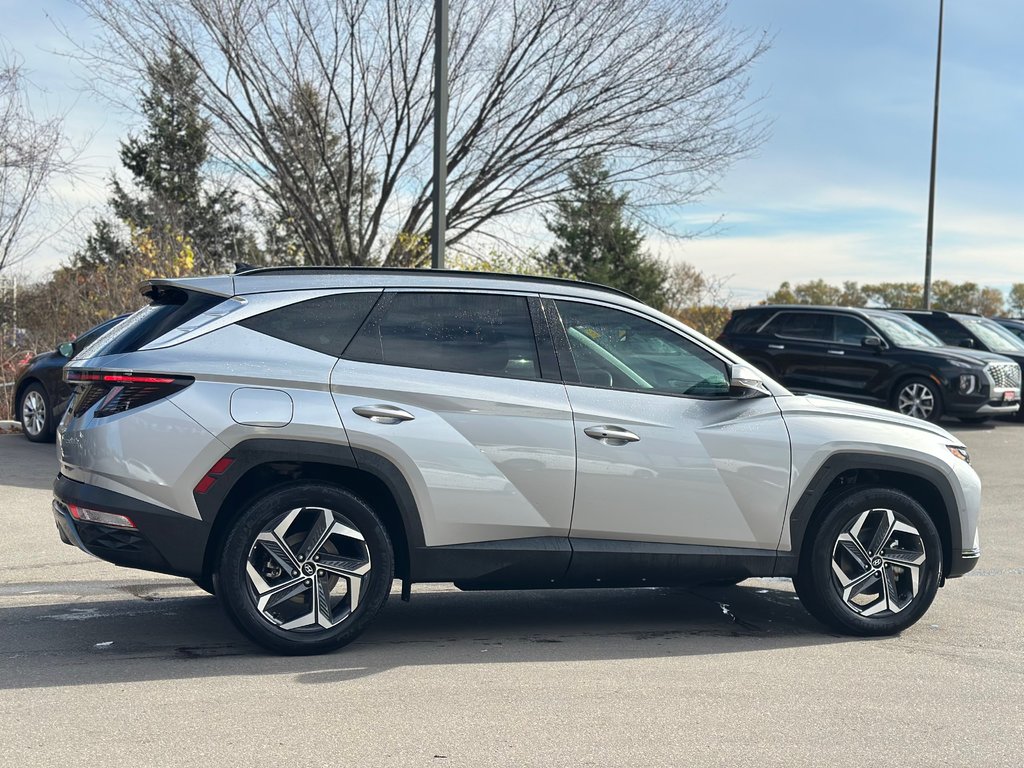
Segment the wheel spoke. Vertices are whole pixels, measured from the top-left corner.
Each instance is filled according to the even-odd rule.
[[[297,550],[297,555],[300,561],[308,560],[314,556],[330,535],[334,520],[333,514],[330,510],[317,508],[318,513],[314,523],[307,534],[304,540]]]
[[[287,575],[294,576],[298,575],[299,563],[285,541],[279,537],[276,531],[263,531],[257,537],[257,541],[261,543],[264,549],[284,571]]]
[[[888,564],[903,567],[909,567],[923,565],[926,556],[924,552],[917,552],[898,550],[884,550],[881,554],[884,562]]]
[[[865,550],[863,546],[857,538],[849,533],[842,533],[838,538],[838,545],[848,554],[849,554],[861,569],[866,570],[870,568],[870,556]]]
[[[870,544],[867,549],[872,557],[877,557],[885,545],[890,539],[895,528],[896,521],[894,513],[890,510],[876,510],[885,513],[884,522],[880,522],[873,535]]]
[[[327,588],[326,580],[318,577],[315,581],[316,587],[314,591],[315,603],[315,611],[317,618],[317,623],[325,628],[329,628],[334,625],[333,614],[330,597]]]
[[[268,584],[261,574],[251,562],[247,562],[246,571],[250,581],[257,593],[257,606],[260,611],[266,611],[270,608],[290,599],[308,588],[306,580],[301,577],[292,578],[275,585]]]

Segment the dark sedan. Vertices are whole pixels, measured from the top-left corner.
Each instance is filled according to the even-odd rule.
[[[105,332],[129,316],[122,315],[97,325],[77,337],[74,341],[64,342],[54,350],[34,356],[19,373],[15,383],[13,399],[13,408],[16,419],[20,420],[24,435],[32,442],[44,442],[53,440],[59,418],[66,408],[72,392],[71,387],[63,381],[63,369],[66,363]]]

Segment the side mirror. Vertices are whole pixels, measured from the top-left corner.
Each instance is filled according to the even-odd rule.
[[[67,341],[60,344],[57,348],[57,352],[63,356],[69,359],[73,356],[75,352],[73,342]]]
[[[729,376],[729,397],[736,399],[745,399],[769,396],[771,394],[763,382],[762,375],[757,371],[749,366],[741,364],[730,365]]]
[[[968,338],[964,338],[959,341],[959,346],[964,348],[973,349],[975,345],[973,339]]]
[[[882,348],[882,340],[877,336],[867,336],[863,338],[861,343],[862,347],[878,349]]]

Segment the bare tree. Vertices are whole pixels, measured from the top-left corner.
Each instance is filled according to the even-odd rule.
[[[595,152],[611,159],[614,183],[627,187],[652,216],[662,206],[686,203],[706,192],[725,168],[761,141],[763,126],[745,105],[746,72],[768,45],[766,37],[735,30],[724,21],[724,0],[453,0],[451,8],[448,245],[453,245],[509,215],[532,210],[567,191],[566,171]],[[307,253],[316,263],[398,263],[423,252],[430,218],[433,3],[413,0],[79,0],[105,28],[107,44],[98,58],[116,78],[140,78],[147,65],[175,46],[200,70],[201,101],[210,116],[214,149],[286,215],[301,219]],[[313,164],[288,162],[311,147],[282,147],[286,135],[274,129],[297,104],[296,95],[310,86],[318,93],[297,103],[316,106],[297,135],[313,136],[324,161]],[[327,224],[327,211],[340,212],[341,223]],[[329,178],[312,178],[310,166]]]
[[[69,170],[70,162],[63,150],[66,146],[62,117],[39,117],[33,113],[28,96],[29,87],[19,59],[13,52],[0,47],[0,271],[22,260],[42,243],[44,236],[26,237],[26,228],[49,181],[59,172]]]
[[[665,286],[666,301],[664,311],[711,338],[718,336],[731,314],[729,307],[733,298],[727,286],[730,278],[705,273],[689,263],[676,261],[668,269],[669,276]]]

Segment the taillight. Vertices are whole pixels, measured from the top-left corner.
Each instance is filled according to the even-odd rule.
[[[71,406],[74,416],[81,416],[95,404],[100,403],[94,416],[105,417],[159,400],[185,388],[195,380],[191,377],[156,374],[115,373],[65,370],[65,378],[68,383],[80,385]]]

